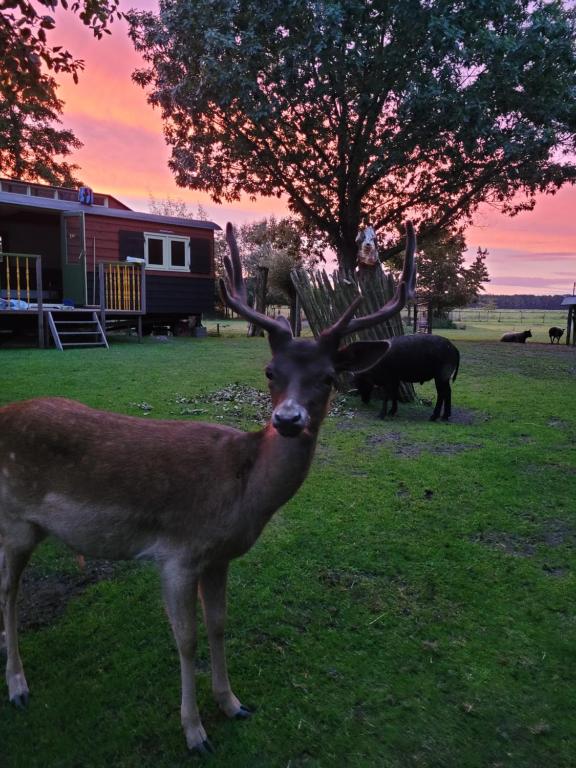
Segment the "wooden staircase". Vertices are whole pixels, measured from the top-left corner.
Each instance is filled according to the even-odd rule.
[[[55,317],[51,311],[47,311],[46,316],[51,334],[56,347],[61,351],[73,347],[80,348],[109,347],[104,330],[95,311],[83,311],[75,310],[69,313],[58,313],[62,317]]]

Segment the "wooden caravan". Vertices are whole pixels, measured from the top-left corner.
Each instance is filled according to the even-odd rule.
[[[44,345],[44,336],[50,334],[57,347],[106,344],[105,329],[115,323],[134,324],[141,333],[160,325],[174,328],[199,326],[203,313],[212,311],[214,303],[214,231],[220,227],[212,222],[164,216],[134,211],[112,196],[93,192],[87,188],[76,190],[0,179],[0,329],[16,329],[32,321],[37,322],[40,345]]]

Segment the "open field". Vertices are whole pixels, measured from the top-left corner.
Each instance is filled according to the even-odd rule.
[[[379,402],[364,407],[355,397],[339,398],[322,431],[312,473],[298,495],[276,515],[255,547],[231,568],[228,653],[232,681],[240,698],[258,709],[249,722],[226,721],[211,700],[207,643],[203,630],[199,640],[198,680],[200,712],[217,752],[208,764],[230,768],[573,768],[575,764],[576,616],[576,351],[572,348],[527,342],[525,346],[465,340],[463,331],[437,331],[456,340],[463,358],[453,391],[453,423],[429,423],[430,405],[401,405],[398,418],[378,421]],[[0,766],[7,768],[174,768],[190,765],[180,727],[178,657],[160,601],[158,578],[152,566],[90,563],[82,574],[72,556],[52,542],[40,547],[27,574],[23,598],[21,645],[32,696],[27,712],[11,708],[0,683]],[[0,403],[41,395],[64,395],[103,409],[146,417],[216,420],[254,430],[266,413],[264,365],[270,356],[264,339],[246,339],[234,321],[221,338],[116,340],[109,351],[2,350]],[[417,388],[423,399],[433,398],[433,385]]]
[[[449,338],[464,338],[482,340],[498,340],[504,333],[509,332],[521,331],[531,329],[533,337],[527,343],[549,343],[548,329],[553,325],[567,330],[567,310],[486,310],[462,309],[451,312],[450,317],[456,325],[459,333]],[[444,331],[440,329],[433,332],[443,335]],[[566,335],[561,338],[561,343],[565,345]]]

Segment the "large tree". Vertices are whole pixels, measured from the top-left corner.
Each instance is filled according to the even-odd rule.
[[[69,8],[67,0],[5,0],[1,3],[0,24],[0,174],[30,181],[42,180],[54,184],[72,185],[76,183],[75,172],[78,168],[65,159],[81,144],[71,131],[60,127],[63,103],[57,96],[57,84],[53,74],[69,73],[77,83],[79,72],[85,64],[63,47],[51,43],[50,34],[56,25],[56,10]],[[89,27],[97,38],[110,31],[109,26],[113,19],[121,14],[118,10],[119,0],[78,0],[70,4],[71,12],[76,13],[84,24]]]
[[[172,150],[170,165],[180,186],[210,191],[215,201],[239,199],[240,195],[286,195],[291,210],[327,234],[342,266],[350,268],[356,263],[355,239],[363,216],[367,216],[378,231],[395,230],[399,222],[411,216],[423,234],[438,231],[472,215],[481,201],[490,201],[510,213],[533,206],[538,192],[553,192],[565,182],[576,180],[576,167],[569,153],[575,151],[576,83],[575,12],[559,0],[293,0],[167,0],[160,0],[159,13],[135,12],[129,15],[133,40],[149,66],[135,73],[135,80],[148,90],[150,102],[162,109],[166,139]],[[383,257],[402,247],[398,240]]]

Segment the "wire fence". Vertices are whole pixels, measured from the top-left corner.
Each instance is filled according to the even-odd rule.
[[[488,310],[480,309],[457,309],[449,312],[449,319],[454,322],[461,323],[476,323],[499,324],[542,325],[566,327],[568,310],[508,310],[492,309]]]

